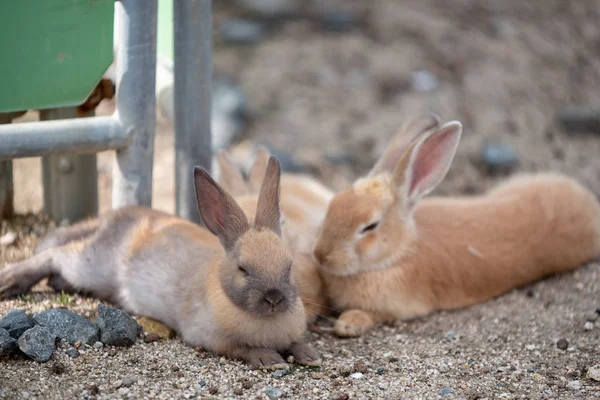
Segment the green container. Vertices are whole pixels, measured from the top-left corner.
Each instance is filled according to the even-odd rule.
[[[84,103],[113,61],[114,0],[4,0],[0,6],[0,53],[2,57],[0,64],[0,112],[53,108],[74,106]]]

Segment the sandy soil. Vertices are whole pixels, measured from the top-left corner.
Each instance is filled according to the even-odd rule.
[[[479,162],[480,149],[487,143],[500,142],[514,146],[520,154],[519,171],[555,170],[571,174],[600,195],[600,138],[591,134],[567,135],[554,118],[561,105],[574,104],[600,107],[599,1],[588,0],[487,1],[355,0],[350,7],[361,12],[361,20],[355,29],[344,33],[326,32],[309,19],[282,23],[255,46],[241,48],[215,43],[215,72],[233,77],[247,93],[255,117],[244,133],[244,137],[294,149],[294,155],[303,160],[321,159],[325,154],[354,155],[356,161],[322,167],[320,178],[337,189],[366,171],[402,120],[416,113],[435,110],[444,120],[459,119],[466,129],[455,162],[437,194],[479,193],[504,177],[488,175]],[[296,369],[281,378],[185,347],[178,339],[166,342],[137,344],[128,349],[88,349],[86,355],[72,361],[60,349],[52,362],[40,365],[24,359],[0,361],[0,398],[209,398],[267,398],[267,388],[281,389],[286,398],[358,399],[362,398],[553,399],[600,398],[600,384],[585,377],[587,368],[600,362],[600,321],[590,331],[583,328],[600,304],[600,264],[591,264],[573,274],[557,277],[514,291],[486,304],[395,326],[378,328],[361,339],[339,340],[322,333],[311,333],[311,338],[325,359],[321,370]],[[173,129],[159,118],[154,171],[154,207],[173,212]],[[38,212],[42,203],[38,159],[16,160],[15,175],[17,212]],[[32,215],[2,224],[2,234],[13,229],[21,233],[15,245],[0,248],[0,265],[27,256],[38,235],[43,234],[48,222]],[[0,302],[0,316],[16,306],[34,312],[60,303],[60,297],[40,285],[40,292],[22,299]],[[99,154],[101,210],[110,208],[111,153]],[[428,69],[440,80],[437,90],[423,93],[411,90],[411,72]],[[75,296],[67,306],[94,318],[95,301]],[[218,3],[215,7],[215,27],[232,13]],[[132,386],[116,388],[115,382],[130,377],[136,381]],[[63,363],[67,372],[58,376],[52,369],[53,362]],[[566,351],[558,349],[555,342],[564,337],[570,344]],[[113,105],[105,102],[97,113],[110,114]]]

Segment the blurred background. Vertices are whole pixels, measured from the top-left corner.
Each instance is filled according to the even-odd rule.
[[[464,133],[455,162],[437,194],[479,193],[508,174],[523,171],[552,170],[566,172],[600,194],[600,57],[600,2],[593,0],[538,0],[526,2],[514,0],[376,0],[221,0],[213,2],[214,75],[213,94],[213,138],[239,155],[256,143],[267,144],[287,169],[314,174],[337,190],[368,171],[393,133],[405,119],[432,110],[445,121],[456,119],[463,123]],[[164,111],[159,109],[155,150],[153,207],[174,212],[173,127]],[[42,210],[41,166],[38,158],[14,160],[15,206],[17,213]],[[98,154],[100,212],[111,208],[111,152]],[[169,38],[160,27],[171,4],[160,0],[159,52],[169,52]],[[103,100],[96,114],[109,115],[114,111],[114,100]],[[28,112],[21,120],[37,120],[37,112]]]

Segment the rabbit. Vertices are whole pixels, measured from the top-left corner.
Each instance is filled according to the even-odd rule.
[[[333,196],[333,192],[317,181],[307,176],[288,173],[282,173],[281,180],[281,194],[280,205],[282,216],[282,237],[288,249],[292,252],[294,260],[292,272],[305,308],[308,325],[315,322],[318,316],[326,314],[327,302],[323,294],[321,280],[312,251],[319,225],[324,218],[329,201]],[[247,179],[243,177],[241,170],[235,164],[226,150],[219,150],[216,155],[216,162],[219,172],[218,182],[233,195],[249,220],[253,220],[255,216],[259,185],[263,178],[270,154],[262,145],[257,150]]]
[[[206,229],[186,220],[144,207],[129,206],[110,212],[100,219],[84,222],[53,234],[41,242],[35,255],[29,259],[0,269],[0,298],[24,293],[44,277],[53,276],[58,285],[64,284],[120,306],[128,312],[156,319],[175,329],[187,344],[235,359],[241,359],[255,367],[280,368],[287,366],[281,354],[291,354],[299,364],[319,365],[321,361],[313,347],[303,341],[306,328],[304,308],[291,274],[292,257],[280,238],[279,184],[280,174],[279,162],[270,156],[258,198],[256,216],[252,227],[234,199],[200,166],[194,169],[197,203]]]
[[[440,125],[439,117],[432,115],[416,119],[399,131],[368,175],[355,181],[351,188],[336,194],[330,204],[313,253],[319,262],[325,291],[336,308],[344,310],[333,327],[335,335],[342,337],[358,337],[378,323],[412,319],[437,311],[461,308],[485,301],[550,275],[569,272],[600,256],[600,205],[593,194],[574,180],[556,173],[537,173],[517,175],[482,195],[466,197],[431,197],[423,200],[444,178],[454,157],[462,132],[461,122],[453,121]]]

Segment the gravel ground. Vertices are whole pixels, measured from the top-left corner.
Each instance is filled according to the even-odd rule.
[[[480,165],[480,151],[488,143],[503,143],[513,147],[519,158],[518,171],[557,170],[573,175],[600,195],[600,139],[593,135],[566,135],[554,117],[560,106],[575,104],[600,108],[600,65],[598,56],[600,3],[594,0],[487,1],[382,0],[377,2],[354,0],[340,6],[361,15],[353,30],[332,34],[308,19],[279,23],[255,44],[243,47],[215,43],[215,73],[232,77],[246,92],[255,119],[245,128],[243,139],[262,140],[281,148],[292,145],[297,159],[317,165],[316,174],[336,189],[368,169],[402,118],[432,109],[445,119],[461,119],[466,129],[455,163],[437,194],[481,192],[504,177],[491,175]],[[39,364],[23,359],[0,359],[0,399],[137,398],[251,398],[406,399],[587,399],[600,398],[600,383],[587,377],[587,370],[600,362],[600,320],[593,322],[600,303],[600,264],[591,264],[572,274],[551,278],[474,307],[376,329],[359,339],[336,340],[328,332],[309,333],[324,359],[321,369],[294,368],[281,377],[265,371],[252,371],[245,365],[194,351],[176,339],[151,343],[140,341],[130,348],[83,349],[84,355],[72,360],[61,345],[49,363]],[[19,233],[14,243],[0,246],[0,265],[28,257],[37,237],[45,233],[52,221],[37,212],[42,205],[39,160],[29,159],[15,161],[16,206],[21,214],[13,221],[2,221],[2,236],[10,231]],[[173,129],[159,116],[154,173],[154,207],[173,212]],[[57,295],[42,284],[29,296],[0,303],[0,316],[17,307],[34,312],[63,305],[94,320],[97,303],[94,299]],[[100,207],[104,211],[110,207],[111,153],[99,154]],[[414,90],[414,71],[427,70],[438,80],[434,90],[421,92]],[[215,38],[221,23],[237,13],[225,9],[225,1],[215,4]],[[106,101],[98,110],[98,114],[111,114],[114,105]],[[557,346],[558,339],[569,341],[565,351]],[[25,118],[36,119],[35,112]]]

